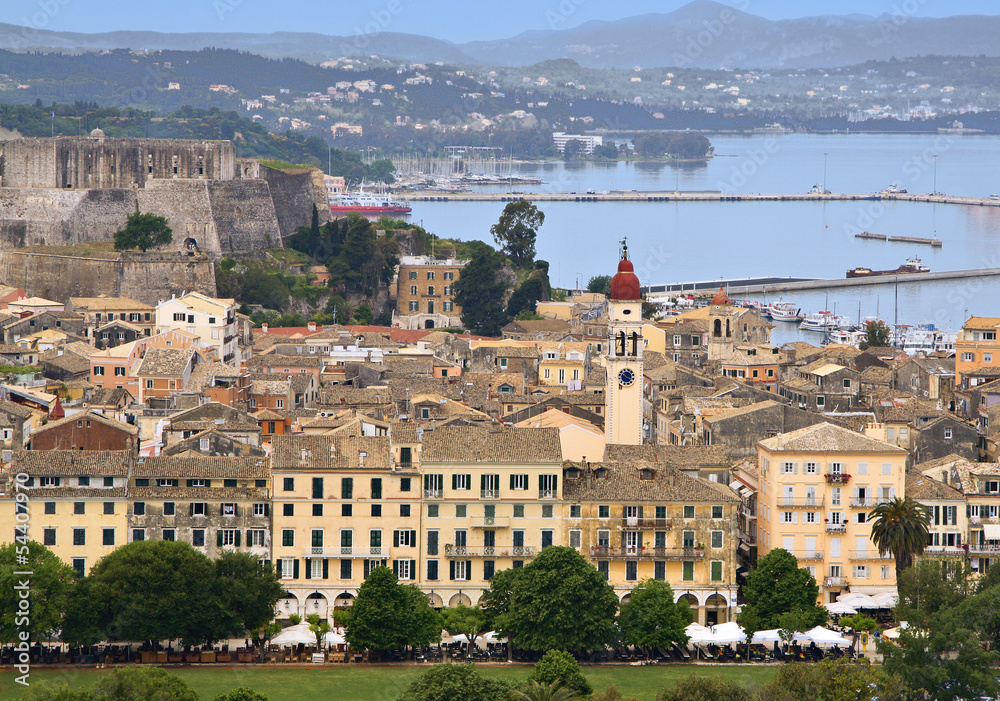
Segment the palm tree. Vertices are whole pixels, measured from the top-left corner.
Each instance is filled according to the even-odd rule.
[[[898,498],[880,504],[873,509],[868,518],[873,521],[871,529],[871,539],[877,546],[881,555],[891,554],[895,560],[897,585],[902,571],[911,566],[913,557],[922,553],[928,541],[929,514],[926,507],[908,497]]]
[[[550,684],[543,684],[533,680],[526,691],[512,691],[512,698],[518,701],[582,701],[583,699],[576,691],[568,687],[563,686],[557,681]]]

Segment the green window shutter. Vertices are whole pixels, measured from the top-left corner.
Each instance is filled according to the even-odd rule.
[[[510,484],[509,488],[513,491],[515,484],[515,475],[511,473],[510,477],[510,481],[509,479]]]
[[[457,490],[457,474],[452,474],[452,488],[453,490]]]
[[[293,579],[298,579],[300,575],[299,572],[300,568],[299,567],[299,559],[296,558],[294,561],[293,570]]]
[[[554,475],[553,474],[551,483],[552,485],[552,490],[557,492],[558,488],[558,475]]]
[[[638,518],[641,519],[643,518],[643,506],[639,505],[641,506],[638,506]]]
[[[264,508],[264,515],[265,517],[269,517],[269,504],[265,503]]]
[[[329,579],[329,560],[325,559],[323,561],[323,579]]]
[[[624,520],[627,516],[627,506],[624,506],[623,504],[622,511],[622,517]]]
[[[246,542],[249,547],[252,542],[252,536],[251,538],[252,531],[248,529],[246,532]]]
[[[305,579],[311,579],[311,558],[305,558]]]
[[[398,578],[399,572],[399,561],[397,560],[393,560],[393,571],[394,575]]]
[[[187,479],[186,482],[186,486],[189,487],[193,487],[194,485],[194,480],[192,479]]]
[[[221,529],[217,529],[217,546],[222,548],[223,544],[223,533]]]
[[[638,547],[641,549],[643,545],[642,533],[641,530],[638,534],[638,538],[637,543]]]
[[[450,560],[449,563],[449,570],[450,570],[449,574],[450,580],[455,581],[455,560]]]
[[[417,541],[416,537],[417,531],[411,528],[410,533],[410,540],[411,546],[416,547]]]
[[[237,548],[241,546],[241,532],[238,530],[236,530],[234,535],[235,539],[235,547],[238,547]]]
[[[194,503],[190,503],[189,506],[189,516],[193,516],[194,514]]]
[[[238,517],[239,516],[240,508],[239,504],[234,504],[234,517]]]

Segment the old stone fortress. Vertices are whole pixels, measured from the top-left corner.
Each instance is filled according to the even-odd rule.
[[[237,159],[233,142],[137,138],[108,138],[97,128],[87,137],[26,138],[4,142],[0,161],[0,246],[7,248],[41,245],[58,246],[110,240],[129,214],[138,210],[168,217],[174,233],[173,249],[198,250],[215,255],[282,247],[282,239],[308,220],[314,202],[323,214],[327,212],[326,198],[319,170],[291,175],[265,166],[253,159]]]

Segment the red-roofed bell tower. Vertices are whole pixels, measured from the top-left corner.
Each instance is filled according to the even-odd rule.
[[[640,285],[628,253],[626,243],[623,239],[617,273],[611,281],[608,314],[608,352],[606,358],[607,371],[605,433],[607,442],[611,444],[642,444],[642,402],[643,371],[642,306]]]

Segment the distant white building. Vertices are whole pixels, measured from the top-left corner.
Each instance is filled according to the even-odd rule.
[[[553,139],[558,152],[563,153],[566,145],[570,141],[578,141],[581,146],[580,153],[592,154],[596,146],[603,145],[603,136],[568,134],[564,132],[553,132]]]

